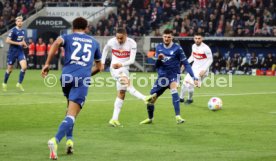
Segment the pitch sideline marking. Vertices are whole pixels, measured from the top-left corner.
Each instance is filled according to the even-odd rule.
[[[262,95],[267,94],[271,95],[276,94],[276,92],[260,92],[258,93],[233,93],[225,94],[227,93],[217,94],[213,94],[215,93],[210,94],[196,95],[193,97],[202,97],[223,96],[239,96],[256,95]],[[6,104],[8,103],[0,104],[0,106],[12,106],[29,105],[48,104],[52,104],[65,103],[65,101],[57,101],[55,102],[46,102],[30,103],[12,103]],[[95,100],[91,100],[86,100],[86,102],[101,102],[114,101],[114,99]],[[125,101],[141,101],[135,98],[129,98]],[[171,97],[170,97],[164,96],[166,97],[161,97],[158,99],[171,99]],[[40,94],[42,94],[41,92]]]
[[[271,94],[276,94],[276,92],[259,92],[255,93],[228,93],[230,94],[226,93],[220,93],[222,94],[213,93],[200,93],[195,96],[201,96],[218,95],[226,96],[230,95],[228,96],[235,95],[233,96],[240,95],[254,95]],[[44,93],[38,92],[34,92],[30,93],[26,92],[21,92],[17,91],[19,92],[13,92],[1,93],[0,96],[18,95],[50,95],[57,94],[62,96],[63,94],[60,92],[42,92]],[[90,95],[105,95],[109,94],[112,95],[116,95],[116,93],[108,92],[103,92],[99,93],[91,92]],[[160,97],[163,98],[165,97]]]

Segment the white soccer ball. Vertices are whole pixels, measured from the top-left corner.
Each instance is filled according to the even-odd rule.
[[[210,98],[210,99],[208,103],[208,108],[213,111],[219,110],[223,108],[222,107],[223,103],[221,99],[217,97],[214,97]]]

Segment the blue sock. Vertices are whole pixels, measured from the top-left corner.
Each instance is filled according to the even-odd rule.
[[[55,137],[56,137],[57,142],[60,142],[61,140],[72,127],[73,129],[74,121],[75,120],[73,116],[66,116],[65,118],[60,125],[57,133]]]
[[[9,79],[10,73],[6,72],[5,71],[4,82],[6,85],[8,80]]]
[[[19,76],[19,80],[17,81],[21,84],[23,81],[25,73],[25,71],[21,70]]]
[[[151,119],[153,118],[154,114],[154,105],[147,105],[148,114],[148,118]]]
[[[66,136],[67,140],[71,139],[72,141],[73,139],[73,133],[74,123],[73,126],[67,131]]]
[[[180,111],[179,96],[177,90],[175,89],[176,90],[171,90],[172,98],[172,102],[175,110],[175,114],[178,115],[180,115]]]

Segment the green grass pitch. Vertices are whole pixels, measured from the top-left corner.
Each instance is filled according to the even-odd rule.
[[[109,126],[108,122],[112,115],[116,91],[115,87],[91,87],[84,107],[76,121],[74,133],[75,145],[75,153],[71,156],[65,155],[65,139],[59,144],[58,157],[59,161],[178,161],[276,161],[276,77],[233,76],[232,87],[196,88],[193,105],[187,106],[181,103],[181,113],[186,122],[180,125],[176,124],[169,90],[157,101],[156,106],[154,123],[150,125],[139,125],[139,122],[147,117],[146,107],[143,102],[127,94],[120,117],[123,128],[114,128]],[[40,75],[40,71],[27,71],[23,85],[25,89],[24,93],[18,92],[15,87],[18,76],[19,70],[15,70],[9,79],[7,92],[0,91],[0,161],[49,161],[49,152],[47,146],[48,139],[54,136],[60,123],[64,117],[66,106],[66,102],[58,85],[52,88],[46,87]],[[208,110],[207,105],[208,100],[214,96],[220,97],[223,101],[223,110],[215,112]],[[149,93],[151,86],[140,87],[134,86],[144,94]],[[139,77],[144,76],[148,77],[150,73],[136,73]],[[5,70],[0,70],[0,78],[2,83]],[[101,73],[96,77],[107,77],[110,73]],[[50,73],[59,76],[61,71],[51,71]],[[220,76],[228,79],[228,75]]]

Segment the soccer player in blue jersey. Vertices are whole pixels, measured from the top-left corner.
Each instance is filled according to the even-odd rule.
[[[9,34],[6,40],[6,43],[10,44],[10,45],[7,56],[7,69],[5,73],[4,80],[4,81],[2,84],[3,91],[7,91],[7,83],[10,75],[13,69],[13,64],[14,64],[16,60],[18,60],[21,67],[21,71],[20,71],[18,83],[15,85],[22,91],[24,91],[22,84],[27,67],[27,64],[23,49],[23,48],[27,48],[27,45],[25,41],[24,40],[25,33],[24,32],[22,29],[23,22],[23,18],[22,16],[18,16],[17,18],[16,16],[16,27],[13,28]]]
[[[101,64],[100,60],[101,56],[99,44],[94,38],[84,33],[87,29],[88,24],[87,20],[81,17],[79,17],[73,20],[73,33],[65,35],[59,36],[50,49],[45,65],[43,68],[41,73],[42,77],[46,77],[48,73],[51,62],[56,52],[60,46],[63,46],[65,50],[64,66],[62,71],[61,80],[61,84],[64,95],[67,99],[68,103],[66,116],[60,125],[55,137],[51,138],[48,142],[48,146],[50,150],[50,159],[57,160],[57,152],[58,144],[65,135],[67,137],[66,146],[67,150],[67,154],[72,154],[73,150],[73,129],[75,120],[82,108],[86,97],[88,92],[88,88],[91,80],[91,75],[93,75],[100,71]],[[95,60],[95,65],[92,70],[93,63]]]
[[[177,89],[180,79],[180,69],[181,65],[184,65],[186,70],[196,82],[193,83],[197,84],[197,78],[194,77],[194,74],[189,63],[188,62],[184,52],[180,45],[177,44],[172,41],[173,39],[172,30],[166,29],[163,33],[163,43],[158,44],[156,47],[156,51],[155,58],[157,59],[156,63],[156,67],[158,72],[158,77],[153,87],[150,92],[150,94],[157,93],[157,98],[164,93],[164,91],[168,88],[170,89],[172,97],[172,103],[174,107],[175,113],[175,117],[177,124],[184,123],[185,120],[180,116],[180,110],[179,97]],[[148,104],[147,106],[148,114],[148,118],[139,124],[149,124],[153,122],[154,110],[154,104]]]

